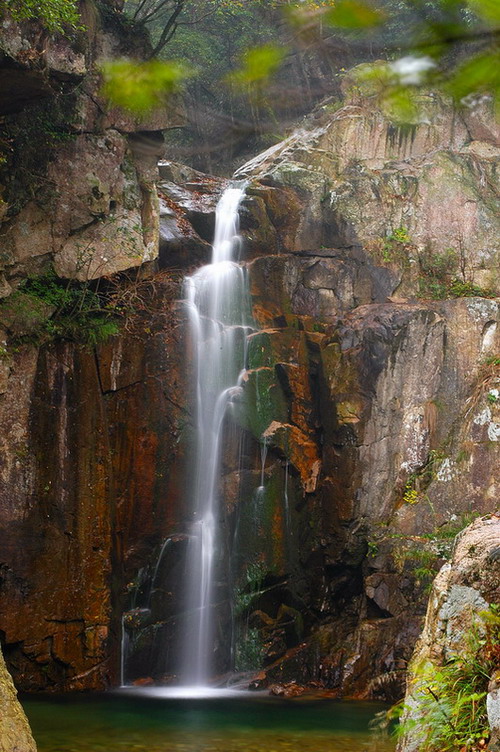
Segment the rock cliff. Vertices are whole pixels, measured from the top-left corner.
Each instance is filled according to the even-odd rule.
[[[35,301],[18,288],[29,278],[45,284],[54,271],[62,288],[91,290],[91,282],[130,268],[140,268],[142,276],[158,255],[159,223],[156,162],[162,151],[164,129],[182,123],[182,108],[172,97],[168,107],[139,120],[110,107],[100,93],[100,65],[112,56],[142,57],[149,48],[148,38],[125,22],[112,3],[82,2],[80,9],[85,29],[67,37],[47,34],[37,22],[16,23],[3,16],[0,31],[0,107],[2,118],[0,182],[0,297],[4,298],[0,313],[0,397],[2,418],[0,587],[2,591],[1,627],[6,656],[18,686],[28,689],[49,688],[65,689],[102,688],[118,676],[119,650],[113,603],[121,584],[122,541],[134,532],[137,514],[146,524],[140,526],[143,546],[149,524],[161,531],[164,517],[155,525],[151,486],[163,484],[159,461],[175,451],[169,446],[160,446],[152,425],[161,413],[160,402],[166,397],[149,355],[147,365],[143,356],[158,331],[168,330],[171,343],[176,333],[164,324],[175,283],[135,281],[127,294],[140,309],[145,294],[150,310],[159,309],[157,324],[141,322],[121,338],[113,357],[104,347],[99,354],[65,341],[42,346],[41,332],[58,304]],[[127,427],[118,433],[124,417],[112,398],[116,392],[128,392]],[[148,381],[157,401],[148,418],[145,399],[136,395]],[[123,346],[127,365],[117,372]],[[134,511],[127,508],[129,493],[138,504]],[[165,287],[166,304],[155,304]],[[162,373],[171,355],[157,365]],[[136,397],[138,414],[132,419]],[[70,288],[72,280],[84,287]]]
[[[409,130],[396,130],[370,102],[347,90],[345,105],[325,106],[288,139],[239,169],[238,176],[248,181],[241,217],[253,310],[259,330],[248,338],[249,367],[243,382],[242,408],[232,420],[244,433],[245,472],[232,454],[224,460],[227,541],[237,539],[232,583],[241,630],[236,636],[237,665],[243,670],[259,659],[265,667],[252,686],[316,682],[344,695],[392,697],[402,693],[406,665],[421,625],[429,585],[442,562],[449,558],[453,536],[475,516],[497,506],[498,410],[498,226],[491,211],[495,201],[494,182],[471,177],[495,173],[499,157],[494,122],[488,112],[458,112],[434,94],[424,101],[425,118]],[[213,226],[213,182],[165,162],[160,187],[166,205],[161,258],[165,265],[178,263],[180,247],[203,259]],[[436,196],[445,197],[449,223],[432,219],[438,209]],[[143,609],[141,619],[166,623],[166,615]],[[461,165],[453,180],[440,164]],[[152,644],[145,637],[136,668]],[[142,629],[130,612],[131,635]]]
[[[3,71],[0,87],[0,112],[2,116],[1,205],[2,280],[1,295],[7,296],[25,275],[39,274],[51,262],[60,277],[86,281],[138,266],[158,256],[158,202],[155,186],[157,174],[156,163],[163,146],[162,130],[182,124],[182,111],[176,101],[143,119],[135,118],[110,108],[100,92],[100,66],[111,57],[140,57],[150,49],[144,34],[126,24],[111,2],[97,5],[89,1],[81,4],[81,18],[86,28],[71,38],[47,34],[37,22],[16,23],[4,17],[0,31],[1,62]]]
[[[397,129],[346,84],[346,102],[325,104],[296,133],[240,170],[248,184],[241,212],[244,258],[257,328],[248,340],[248,363],[240,401],[227,423],[230,439],[223,460],[223,528],[228,550],[232,540],[230,579],[220,584],[222,632],[229,624],[228,592],[233,600],[236,625],[233,644],[222,638],[217,647],[219,670],[227,670],[232,647],[238,670],[264,669],[252,678],[254,687],[294,683],[325,687],[340,695],[398,697],[425,610],[428,584],[450,553],[452,538],[475,515],[494,511],[498,496],[499,388],[498,229],[493,216],[496,160],[493,123],[487,111],[458,113],[436,96],[425,98],[422,121],[408,131]],[[160,251],[156,265],[145,265],[127,294],[137,310],[120,335],[92,350],[67,342],[6,344],[1,364],[1,412],[5,427],[2,490],[1,621],[7,660],[18,685],[26,689],[95,689],[119,680],[120,643],[129,637],[127,679],[164,679],[172,673],[186,527],[183,486],[194,426],[187,395],[183,310],[173,301],[180,296],[179,273],[206,260],[213,229],[215,203],[226,182],[171,163],[160,163],[159,229],[145,218],[156,214],[152,185],[159,122],[139,128],[108,112],[98,122],[87,98],[94,124],[61,146],[46,165],[57,201],[41,217],[32,201],[10,208],[5,220],[6,282],[11,288],[26,274],[39,274],[50,261],[60,276],[84,281],[140,264]],[[72,71],[69,80],[88,80]]]

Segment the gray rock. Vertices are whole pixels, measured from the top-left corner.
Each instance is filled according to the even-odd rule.
[[[417,722],[415,727],[408,731],[398,745],[397,752],[417,752],[420,744],[419,721],[426,721],[419,703],[418,683],[419,669],[425,665],[437,669],[453,655],[459,655],[468,648],[468,634],[471,628],[481,629],[480,613],[488,608],[489,603],[498,602],[500,593],[500,562],[491,563],[490,553],[496,550],[500,536],[500,516],[492,515],[475,521],[457,537],[452,562],[443,566],[434,582],[430,598],[423,630],[417,643],[410,667],[405,703],[408,707],[406,718]],[[487,705],[488,717],[492,733],[492,750],[496,750],[500,728],[500,699],[497,670],[493,676],[488,689]]]

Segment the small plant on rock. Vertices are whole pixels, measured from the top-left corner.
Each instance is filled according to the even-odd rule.
[[[381,250],[382,260],[387,263],[399,263],[406,267],[409,260],[409,252],[412,247],[412,241],[407,228],[402,226],[393,229],[383,242]]]
[[[52,314],[41,322],[35,338],[41,341],[48,340],[63,339],[94,346],[119,333],[119,324],[115,311],[110,307],[106,295],[101,294],[88,283],[84,283],[61,280],[50,267],[42,276],[28,278],[21,287],[22,293],[29,299],[44,303]]]
[[[439,299],[466,297],[483,297],[488,298],[495,297],[494,291],[480,286],[467,279],[467,271],[464,267],[464,261],[463,249],[459,254],[453,248],[449,248],[440,253],[424,252],[419,257],[420,274],[418,282],[420,296],[424,298]]]
[[[77,4],[74,0],[0,0],[0,14],[7,13],[16,21],[37,20],[43,24],[50,33],[65,33],[69,31],[82,29]]]

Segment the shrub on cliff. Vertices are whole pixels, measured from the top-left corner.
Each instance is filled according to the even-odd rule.
[[[49,32],[55,32],[64,33],[72,29],[80,28],[80,18],[75,0],[0,0],[0,15],[9,14],[15,21],[36,20],[42,23]]]

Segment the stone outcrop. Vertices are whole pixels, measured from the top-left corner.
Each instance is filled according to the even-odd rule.
[[[0,241],[2,245],[1,272],[3,298],[28,274],[37,274],[51,263],[60,277],[87,281],[138,266],[157,257],[159,236],[156,162],[163,152],[162,130],[182,124],[182,110],[174,98],[167,106],[141,119],[110,108],[100,92],[100,65],[111,57],[145,55],[149,41],[138,30],[134,33],[122,22],[120,14],[103,3],[98,11],[93,3],[84,1],[81,5],[82,20],[88,28],[72,40],[46,34],[37,23],[18,23],[3,19],[0,35],[1,64],[6,73],[0,91],[4,151],[2,173],[0,177],[1,209]]]
[[[17,694],[10,676],[6,668],[4,660],[0,651],[0,702],[2,710],[0,717],[0,752],[36,752],[36,746],[29,728],[28,722],[20,704],[17,699]]]
[[[472,629],[486,629],[481,616],[491,604],[498,606],[500,602],[500,559],[499,555],[500,519],[496,514],[478,519],[457,537],[451,561],[442,567],[433,584],[423,630],[418,640],[410,666],[406,701],[408,717],[417,721],[415,727],[408,731],[397,747],[400,752],[417,752],[421,745],[422,731],[419,727],[420,723],[425,727],[425,719],[422,715],[421,698],[418,689],[423,665],[435,671],[454,656],[467,654],[470,649],[470,633]],[[488,690],[488,717],[491,725],[492,737],[489,749],[496,749],[500,728],[498,694],[496,676],[492,676],[492,681],[484,680],[484,691]]]
[[[489,748],[490,752],[496,752],[500,747],[500,700],[499,673],[497,669],[493,674],[488,685],[488,691],[486,699],[487,714],[490,732]]]
[[[240,168],[237,175],[251,180],[250,193],[264,201],[270,222],[276,230],[278,251],[308,251],[316,249],[362,247],[377,261],[400,276],[400,294],[418,292],[418,275],[447,263],[451,274],[487,288],[498,286],[498,224],[495,217],[496,196],[495,187],[499,156],[500,135],[493,114],[485,104],[481,111],[455,111],[437,93],[422,97],[420,121],[409,127],[395,127],[377,108],[375,98],[361,97],[349,76],[344,81],[345,98],[342,103],[326,105],[285,140]],[[285,202],[294,208],[292,212],[276,211]]]

